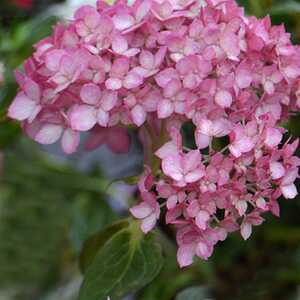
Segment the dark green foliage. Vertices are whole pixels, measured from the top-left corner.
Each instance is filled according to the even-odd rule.
[[[83,249],[82,260],[82,267],[86,268],[84,280],[80,291],[79,300],[106,300],[108,296],[116,300],[120,299],[129,293],[132,293],[141,288],[153,280],[160,270],[162,265],[161,247],[155,240],[153,234],[144,235],[141,231],[137,222],[129,220],[125,220],[114,225],[101,232]]]

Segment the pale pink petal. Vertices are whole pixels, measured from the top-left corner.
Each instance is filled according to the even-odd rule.
[[[166,86],[164,89],[164,96],[168,98],[175,96],[179,91],[181,88],[181,83],[180,81],[176,79],[172,79]]]
[[[128,43],[125,37],[121,35],[117,35],[119,36],[115,36],[112,42],[112,48],[114,52],[121,54],[128,50]]]
[[[152,11],[155,17],[159,18],[158,19],[163,21],[163,20],[168,18],[172,15],[173,9],[173,7],[171,3],[167,0],[163,1],[160,1],[160,3],[158,2],[154,2],[154,4],[157,4],[153,7]]]
[[[247,201],[239,200],[238,200],[235,206],[238,211],[239,215],[242,216],[246,213],[248,206]]]
[[[208,147],[212,140],[212,137],[209,136],[201,133],[199,129],[198,128],[195,132],[195,140],[196,144],[199,149],[204,149]]]
[[[256,200],[256,204],[258,208],[265,210],[267,209],[267,204],[264,198],[260,197]]]
[[[240,147],[236,147],[235,145],[230,145],[229,148],[229,150],[234,157],[239,158],[242,154],[242,153],[239,148]]]
[[[143,0],[142,2],[137,9],[135,16],[135,17],[138,23],[139,22],[150,12],[152,2],[148,0]]]
[[[203,259],[206,260],[212,255],[213,251],[213,247],[204,242],[200,241],[201,242],[197,243],[196,252],[197,256],[198,256]]]
[[[291,168],[293,169],[289,169],[286,173],[284,177],[281,182],[282,185],[288,185],[295,182],[295,181],[298,177],[298,168]]]
[[[241,225],[241,227],[240,231],[242,236],[244,240],[246,240],[251,236],[252,230],[252,226],[251,224],[247,222],[243,222]]]
[[[63,50],[57,49],[55,50],[53,50],[47,53],[45,60],[46,67],[51,71],[55,72],[59,70],[62,57],[67,53]]]
[[[161,99],[163,100],[159,101],[157,110],[158,116],[158,118],[163,119],[168,117],[171,116],[174,111],[174,107],[172,102],[170,100],[166,99]]]
[[[168,157],[166,156],[176,155],[178,152],[178,147],[172,142],[168,142],[165,144],[155,152],[155,155],[162,159]]]
[[[265,143],[268,147],[273,148],[279,145],[282,139],[282,134],[280,130],[273,128],[268,128],[266,132]]]
[[[72,130],[70,129],[66,129],[63,134],[62,139],[62,145],[63,151],[67,154],[71,154],[75,152],[79,144],[80,140],[80,133]]]
[[[156,216],[153,212],[152,214],[145,218],[142,222],[141,227],[142,231],[146,234],[149,232],[155,227],[157,219],[156,220]]]
[[[234,145],[235,148],[238,148],[241,153],[246,153],[250,151],[254,148],[255,145],[251,138],[247,137],[243,137],[243,138],[235,142]]]
[[[220,91],[218,91],[215,97],[215,102],[220,106],[223,108],[227,108],[230,107],[233,101],[232,96],[228,91],[222,90]]]
[[[167,68],[162,71],[155,76],[155,79],[157,83],[160,87],[165,88],[169,82],[173,79],[178,79],[179,77],[175,69],[171,68]]]
[[[36,105],[33,111],[30,116],[27,120],[29,122],[33,122],[36,118],[39,113],[42,109],[43,108],[42,105],[38,104],[40,105]]]
[[[266,80],[264,83],[264,89],[266,92],[267,93],[270,95],[272,95],[275,91],[275,87],[273,82],[269,80]]]
[[[53,124],[45,124],[47,125],[43,125],[36,135],[34,139],[38,142],[45,145],[52,144],[58,141],[62,134],[63,130],[62,126]]]
[[[155,67],[159,67],[162,63],[166,55],[167,51],[167,47],[165,46],[161,47],[160,48],[155,55]]]
[[[143,219],[149,216],[153,211],[152,207],[148,204],[145,202],[143,202],[139,204],[130,208],[130,212],[134,217],[139,219]]]
[[[8,116],[11,118],[21,121],[23,121],[29,118],[34,111],[37,105],[35,101],[33,101],[29,98],[22,92],[16,96],[16,97],[10,106],[8,110]]]
[[[195,219],[195,222],[198,228],[202,230],[205,230],[207,227],[207,223],[210,218],[210,214],[206,211],[203,210],[199,211]]]
[[[76,30],[76,31],[80,37],[85,37],[89,35],[90,34],[90,30],[86,24],[82,21],[80,21],[75,24]]]
[[[294,199],[298,194],[297,189],[295,185],[296,184],[291,184],[289,185],[285,185],[280,187],[281,191],[283,195],[286,199]]]
[[[146,69],[150,69],[154,68],[154,62],[155,64],[154,56],[150,51],[144,50],[143,50],[140,55],[139,60],[142,67]]]
[[[252,76],[250,72],[248,70],[240,69],[239,71],[238,69],[236,76],[236,80],[237,84],[240,89],[248,88],[251,84],[252,80]]]
[[[213,127],[213,122],[211,120],[205,119],[204,118],[200,120],[197,125],[197,131],[202,134],[208,136],[213,136],[214,132]]]
[[[31,99],[35,101],[39,101],[41,96],[41,91],[39,85],[37,83],[30,79],[27,79],[25,82],[23,87],[24,89],[25,94]]]
[[[133,57],[137,55],[140,51],[138,48],[132,48],[122,53],[124,56],[129,57]]]
[[[137,87],[141,85],[143,82],[143,76],[142,78],[139,74],[132,72],[130,72],[125,78],[123,82],[124,87],[128,89],[132,89]]]
[[[91,83],[90,84],[86,84],[81,88],[80,95],[81,98],[84,103],[94,105],[92,104],[96,104],[99,102],[101,95],[101,91],[99,87],[95,84]]]
[[[128,14],[124,13],[119,13],[121,14],[114,15],[112,19],[116,28],[116,29],[121,30],[121,31],[126,29],[134,25],[135,24],[135,20],[134,17]]]
[[[174,195],[170,196],[167,200],[167,206],[168,210],[174,209],[175,208],[178,201],[178,199],[177,195]]]
[[[227,32],[229,31],[222,33],[220,40],[220,44],[223,49],[229,58],[233,60],[236,60],[240,53],[239,41],[237,36],[232,32]]]
[[[205,172],[203,168],[199,168],[195,170],[188,173],[184,176],[184,179],[186,183],[191,183],[195,182],[199,180],[205,176]]]
[[[72,129],[76,131],[87,131],[94,127],[94,126],[97,122],[97,115],[96,117],[97,111],[93,107],[86,105],[76,105],[71,109],[70,116],[70,121]]]
[[[135,105],[133,109],[131,110],[131,114],[134,124],[136,124],[139,128],[146,120],[147,115],[144,109],[141,105]]]
[[[191,265],[193,262],[193,258],[195,254],[195,247],[193,244],[190,244],[186,245],[180,245],[177,251],[177,260],[181,268]]]
[[[166,157],[166,158],[162,160],[162,169],[165,174],[173,179],[177,181],[179,181],[183,179],[183,171],[181,166],[181,162],[182,158],[178,155],[174,155],[172,156]]]
[[[114,62],[112,66],[110,71],[111,77],[122,78],[128,73],[129,69],[129,58],[125,57],[120,57],[122,58],[117,58]]]
[[[122,81],[120,79],[116,78],[110,78],[106,80],[105,85],[107,89],[112,90],[117,90],[121,88],[122,86]]]
[[[194,170],[200,166],[201,160],[201,155],[199,150],[192,150],[186,154],[183,161],[183,165],[184,173],[186,174],[189,172]]]
[[[132,71],[137,74],[138,74],[142,77],[148,77],[152,75],[152,71],[148,69],[146,69],[142,67],[139,66],[134,68],[133,67]]]
[[[78,9],[76,10],[74,16],[76,20],[84,19],[87,15],[91,14],[95,14],[93,13],[97,12],[95,8],[96,7],[94,7],[90,5],[83,5]]]
[[[285,173],[285,169],[283,165],[281,164],[283,163],[275,162],[271,162],[270,165],[270,170],[272,179],[276,180],[283,177]]]
[[[101,108],[106,111],[109,111],[113,109],[117,103],[118,101],[118,97],[117,92],[112,92],[104,91],[103,95],[101,99]]]
[[[232,124],[228,120],[222,119],[218,119],[213,122],[212,131],[214,137],[223,137],[227,135],[231,132],[232,128]]]
[[[100,126],[105,127],[108,125],[109,121],[109,113],[101,109],[98,109],[97,114],[97,121]]]
[[[96,10],[95,9],[92,13],[92,11],[85,16],[84,20],[86,24],[89,28],[94,29],[99,25],[100,20],[100,16]]]

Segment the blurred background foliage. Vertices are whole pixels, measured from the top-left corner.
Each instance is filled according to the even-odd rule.
[[[0,89],[0,264],[0,300],[70,300],[75,299],[81,279],[77,264],[79,252],[84,240],[97,231],[126,213],[126,198],[121,205],[117,204],[106,194],[109,183],[104,176],[98,161],[89,162],[89,168],[78,168],[78,161],[84,159],[84,155],[72,157],[68,160],[57,154],[57,150],[42,148],[22,136],[19,125],[5,117],[7,107],[16,93],[17,88],[12,73],[33,50],[32,45],[50,33],[62,10],[72,5],[75,1],[20,0],[0,0],[0,61],[5,65],[5,80]],[[191,268],[180,270],[176,262],[176,249],[171,231],[161,226],[159,236],[165,253],[165,264],[159,276],[150,284],[136,295],[134,299],[141,300],[198,300],[210,298],[224,300],[295,300],[300,299],[300,199],[281,202],[281,220],[270,217],[264,225],[256,229],[251,239],[245,243],[239,236],[233,236],[217,247],[213,256],[208,262],[197,261]],[[248,14],[261,17],[270,14],[274,24],[284,23],[290,32],[295,43],[300,42],[300,1],[292,0],[240,0],[239,3],[245,7]],[[297,115],[286,125],[293,135],[300,137],[300,120]],[[55,4],[59,13],[50,9]],[[87,1],[76,1],[76,5]]]

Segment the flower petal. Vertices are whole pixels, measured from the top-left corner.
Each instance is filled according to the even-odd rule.
[[[63,151],[67,154],[71,154],[75,152],[79,144],[80,140],[80,133],[76,131],[74,131],[70,129],[66,129],[63,134],[62,139],[62,145]]]
[[[23,121],[29,118],[34,111],[36,107],[37,104],[29,98],[22,92],[16,96],[16,97],[10,106],[8,110],[8,116],[11,118],[21,121]]]
[[[34,140],[42,144],[49,145],[47,144],[52,144],[58,141],[61,136],[63,130],[62,126],[54,124],[45,124],[47,125],[43,125],[35,136]]]
[[[96,109],[88,105],[76,105],[71,109],[70,118],[71,128],[77,131],[87,131],[94,127],[94,126],[97,122],[97,118],[96,113],[97,115]]]

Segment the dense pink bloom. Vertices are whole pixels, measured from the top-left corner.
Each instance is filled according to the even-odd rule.
[[[16,76],[20,89],[8,111],[8,116],[22,122],[26,134],[41,144],[56,143],[60,138],[64,152],[71,153],[77,149],[82,132],[89,132],[85,147],[91,150],[104,144],[118,154],[129,150],[128,127],[137,129],[145,152],[145,169],[138,182],[141,202],[129,211],[140,221],[142,230],[147,233],[154,227],[159,218],[164,217],[166,223],[177,227],[178,261],[181,267],[192,264],[194,255],[207,260],[213,253],[214,246],[232,232],[239,231],[244,240],[250,237],[253,227],[262,223],[267,212],[279,217],[279,198],[292,199],[298,195],[295,183],[298,177],[300,159],[294,156],[299,142],[285,139],[286,130],[279,125],[300,108],[300,47],[293,45],[283,26],[271,26],[270,18],[247,17],[234,0],[136,0],[131,7],[123,0],[119,0],[112,6],[98,0],[96,7],[83,6],[75,14],[74,19],[65,25],[56,25],[53,35],[37,43],[34,55],[24,63],[24,73],[17,72]],[[194,128],[195,148],[188,148],[182,135],[184,124]]]

